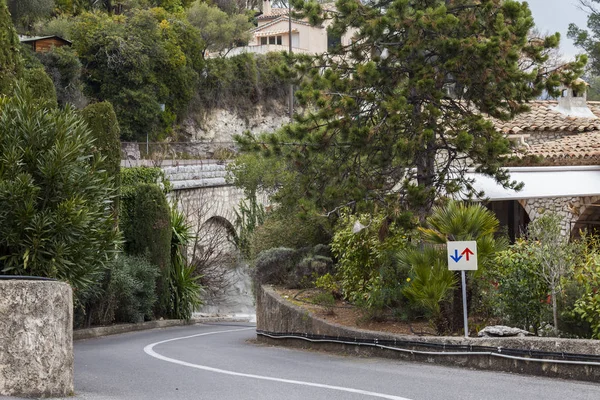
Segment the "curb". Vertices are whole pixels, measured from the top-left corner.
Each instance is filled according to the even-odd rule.
[[[95,338],[132,332],[180,326],[184,326],[215,322],[249,322],[250,318],[220,317],[202,317],[189,320],[163,320],[151,321],[135,324],[123,324],[73,330],[73,341]]]

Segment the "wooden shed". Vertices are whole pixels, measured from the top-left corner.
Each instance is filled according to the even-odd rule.
[[[20,36],[20,42],[31,46],[34,52],[40,52],[42,53],[50,51],[54,47],[70,46],[73,44],[71,42],[59,36],[54,35],[52,36],[31,37],[25,36]]]

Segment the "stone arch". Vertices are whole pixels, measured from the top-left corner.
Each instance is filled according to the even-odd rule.
[[[203,226],[214,224],[216,226],[223,228],[229,237],[235,242],[237,241],[238,237],[237,231],[232,223],[226,218],[221,216],[216,215],[207,219],[203,224]]]
[[[600,196],[593,196],[582,199],[583,200],[577,210],[577,217],[573,219],[571,226],[571,238],[579,238],[582,230],[586,230],[589,232],[600,232]]]

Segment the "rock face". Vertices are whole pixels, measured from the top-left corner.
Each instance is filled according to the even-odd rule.
[[[248,130],[255,134],[273,132],[289,122],[289,117],[285,105],[269,108],[262,106],[257,106],[253,112],[243,117],[236,113],[228,110],[220,109],[211,110],[200,124],[197,123],[191,118],[185,121],[182,126],[185,132],[192,142],[202,141],[223,142],[230,142],[235,134],[241,134]]]
[[[488,326],[483,329],[479,331],[478,336],[483,337],[510,337],[515,336],[522,337],[531,335],[531,333],[522,329],[505,326],[495,325],[497,326]]]
[[[9,280],[0,280],[0,395],[36,397],[60,397],[72,395],[73,389],[72,300],[72,291],[67,283],[48,281]]]

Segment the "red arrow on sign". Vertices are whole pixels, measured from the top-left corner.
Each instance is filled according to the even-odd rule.
[[[469,256],[475,254],[468,248],[466,248],[461,254],[461,255],[465,255],[466,259],[466,261],[469,261]]]

